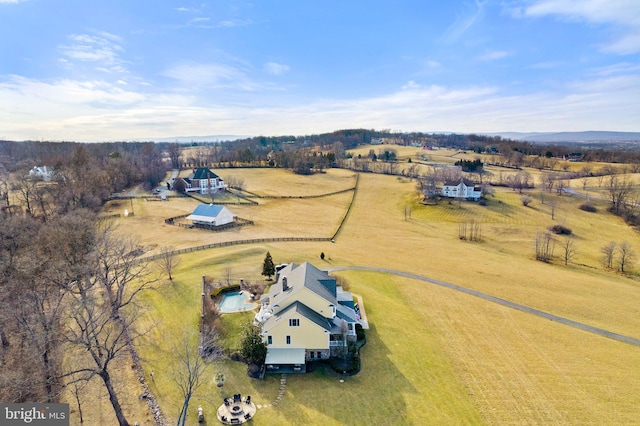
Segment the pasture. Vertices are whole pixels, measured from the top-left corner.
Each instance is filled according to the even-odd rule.
[[[279,405],[259,409],[254,424],[607,424],[635,423],[640,413],[640,347],[622,343],[423,282],[382,273],[346,271],[335,274],[349,280],[350,290],[363,296],[371,328],[367,334],[368,343],[362,350],[362,372],[341,382],[324,368],[306,375],[288,377],[286,393]],[[142,326],[152,331],[139,348],[145,370],[157,372],[151,388],[168,419],[176,419],[182,401],[170,377],[173,339],[186,326],[198,326],[202,274],[222,278],[259,277],[265,252],[270,251],[276,263],[310,261],[319,267],[354,265],[388,268],[441,280],[617,333],[640,339],[640,293],[637,268],[624,275],[602,268],[600,248],[611,241],[626,241],[640,251],[640,237],[621,220],[606,211],[606,201],[594,199],[599,212],[587,213],[578,208],[585,198],[570,195],[544,194],[544,202],[539,190],[527,191],[534,200],[529,207],[522,206],[519,193],[499,188],[486,205],[442,201],[436,206],[421,205],[415,181],[392,176],[361,174],[357,194],[344,228],[335,242],[283,243],[237,246],[185,254],[172,282],[161,280],[156,291],[145,294],[148,313]],[[189,199],[173,199],[164,203],[136,200],[134,217],[114,219],[122,233],[138,237],[151,253],[160,245],[182,247],[265,236],[331,236],[341,221],[354,194],[348,193],[309,199],[258,199],[259,206],[228,206],[238,215],[255,221],[257,225],[220,233],[183,229],[163,224],[164,218],[190,212],[197,202]],[[261,195],[282,196],[319,195],[353,186],[354,174],[344,170],[329,170],[327,174],[304,177],[280,170],[260,169],[215,170],[244,180],[244,189]],[[266,381],[250,380],[242,363],[225,361],[214,367],[226,375],[225,387],[218,389],[210,379],[191,403],[190,421],[195,418],[195,407],[202,405],[210,421],[223,397],[239,392],[251,395],[256,404],[269,405],[277,396],[280,376],[268,376]],[[548,264],[534,260],[534,236],[555,223],[571,228],[577,252],[567,267],[558,259]],[[458,224],[473,221],[481,225],[482,242],[460,241]],[[233,330],[242,319],[225,320]],[[565,237],[557,236],[556,256]]]

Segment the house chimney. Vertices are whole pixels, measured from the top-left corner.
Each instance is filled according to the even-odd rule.
[[[287,277],[283,277],[282,280],[282,287],[283,291],[289,290],[287,289],[289,288],[288,286]]]

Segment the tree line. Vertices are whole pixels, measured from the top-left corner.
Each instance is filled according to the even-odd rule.
[[[19,213],[24,210],[27,215],[46,220],[55,215],[69,212],[76,209],[86,209],[97,211],[112,194],[140,184],[149,189],[155,186],[166,177],[167,165],[162,159],[162,147],[151,143],[137,144],[90,144],[31,142],[0,142],[0,206],[5,214]],[[42,182],[41,178],[28,174],[33,167],[43,165],[53,169],[54,173],[51,182]]]

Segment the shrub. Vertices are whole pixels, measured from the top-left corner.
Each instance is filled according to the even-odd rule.
[[[355,327],[356,334],[357,336],[357,340],[360,341],[365,339],[365,332],[363,328],[360,324],[356,324]]]
[[[479,200],[478,203],[481,206],[486,206],[487,204],[487,203],[486,199],[483,198]]]
[[[562,225],[553,225],[548,229],[552,232],[559,235],[570,235],[572,234],[572,230]]]
[[[592,204],[588,202],[586,203],[584,203],[579,206],[580,209],[587,212],[593,212],[593,213],[597,212],[597,208]]]

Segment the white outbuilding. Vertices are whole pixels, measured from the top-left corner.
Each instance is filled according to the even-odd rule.
[[[201,204],[196,207],[192,214],[186,217],[187,220],[191,220],[194,225],[219,226],[234,222],[236,216],[228,209],[224,206],[211,204]]]

